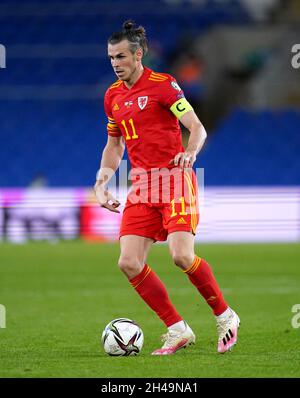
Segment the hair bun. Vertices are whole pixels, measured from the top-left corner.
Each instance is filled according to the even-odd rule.
[[[128,20],[124,22],[123,25],[123,29],[126,31],[134,30],[135,23],[131,20]]]

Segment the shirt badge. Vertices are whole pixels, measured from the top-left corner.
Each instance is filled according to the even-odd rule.
[[[144,96],[142,97],[138,97],[138,105],[141,110],[143,110],[147,104],[148,100],[148,96]]]
[[[115,103],[115,105],[113,107],[113,111],[118,111],[119,109],[119,107],[117,103]]]
[[[133,105],[133,101],[127,101],[123,104],[128,108]]]
[[[172,80],[171,84],[174,89],[178,91],[181,91],[181,89],[177,82],[173,81]]]

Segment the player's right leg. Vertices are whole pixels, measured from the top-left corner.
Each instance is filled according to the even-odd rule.
[[[127,277],[131,285],[145,302],[158,316],[166,325],[167,327],[182,320],[182,319],[171,302],[166,289],[164,285],[153,270],[146,263],[145,264],[148,252],[153,242],[151,239],[139,236],[131,235],[125,235],[120,238],[121,249],[121,253],[119,261],[119,267]]]
[[[121,251],[118,263],[120,269],[127,277],[130,280],[136,277],[143,269],[150,249],[153,243],[153,239],[141,236],[133,235],[126,235],[120,237],[120,251]]]
[[[119,266],[126,276],[133,287],[150,308],[155,312],[168,328],[168,332],[163,337],[164,345],[159,349],[153,352],[154,355],[169,355],[195,341],[195,336],[179,314],[170,300],[165,286],[154,272],[146,263],[147,256],[152,243],[158,238],[159,232],[162,228],[162,220],[160,214],[155,208],[142,204],[138,204],[133,206],[129,204],[124,210],[120,234],[121,253],[119,261]],[[159,239],[163,239],[161,235]]]
[[[120,238],[121,249],[121,253],[119,261],[119,267],[127,277],[130,283],[136,291],[145,302],[158,316],[165,324],[168,328],[168,332],[162,336],[164,342],[163,347],[153,352],[153,355],[167,355],[175,353],[177,350],[195,342],[195,336],[189,327],[178,313],[170,300],[166,289],[164,285],[155,273],[145,262],[150,248],[153,242],[152,239],[134,235],[125,235]]]

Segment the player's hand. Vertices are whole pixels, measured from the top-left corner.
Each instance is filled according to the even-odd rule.
[[[196,159],[196,152],[186,151],[185,152],[181,152],[176,155],[169,163],[170,164],[174,164],[175,166],[179,166],[181,169],[190,168],[192,167]]]
[[[108,210],[113,212],[120,213],[120,212],[117,208],[119,207],[121,203],[109,192],[103,187],[103,184],[96,182],[94,186],[94,190],[96,198],[101,207],[108,209]]]

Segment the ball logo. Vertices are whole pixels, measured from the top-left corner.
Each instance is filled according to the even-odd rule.
[[[138,97],[138,105],[141,110],[142,110],[146,107],[148,100],[148,96],[144,96],[142,97]]]
[[[291,61],[292,67],[296,69],[300,68],[300,44],[294,44],[291,50],[292,53],[295,54],[292,58]]]
[[[2,69],[6,68],[6,49],[4,45],[0,44],[0,69]]]

